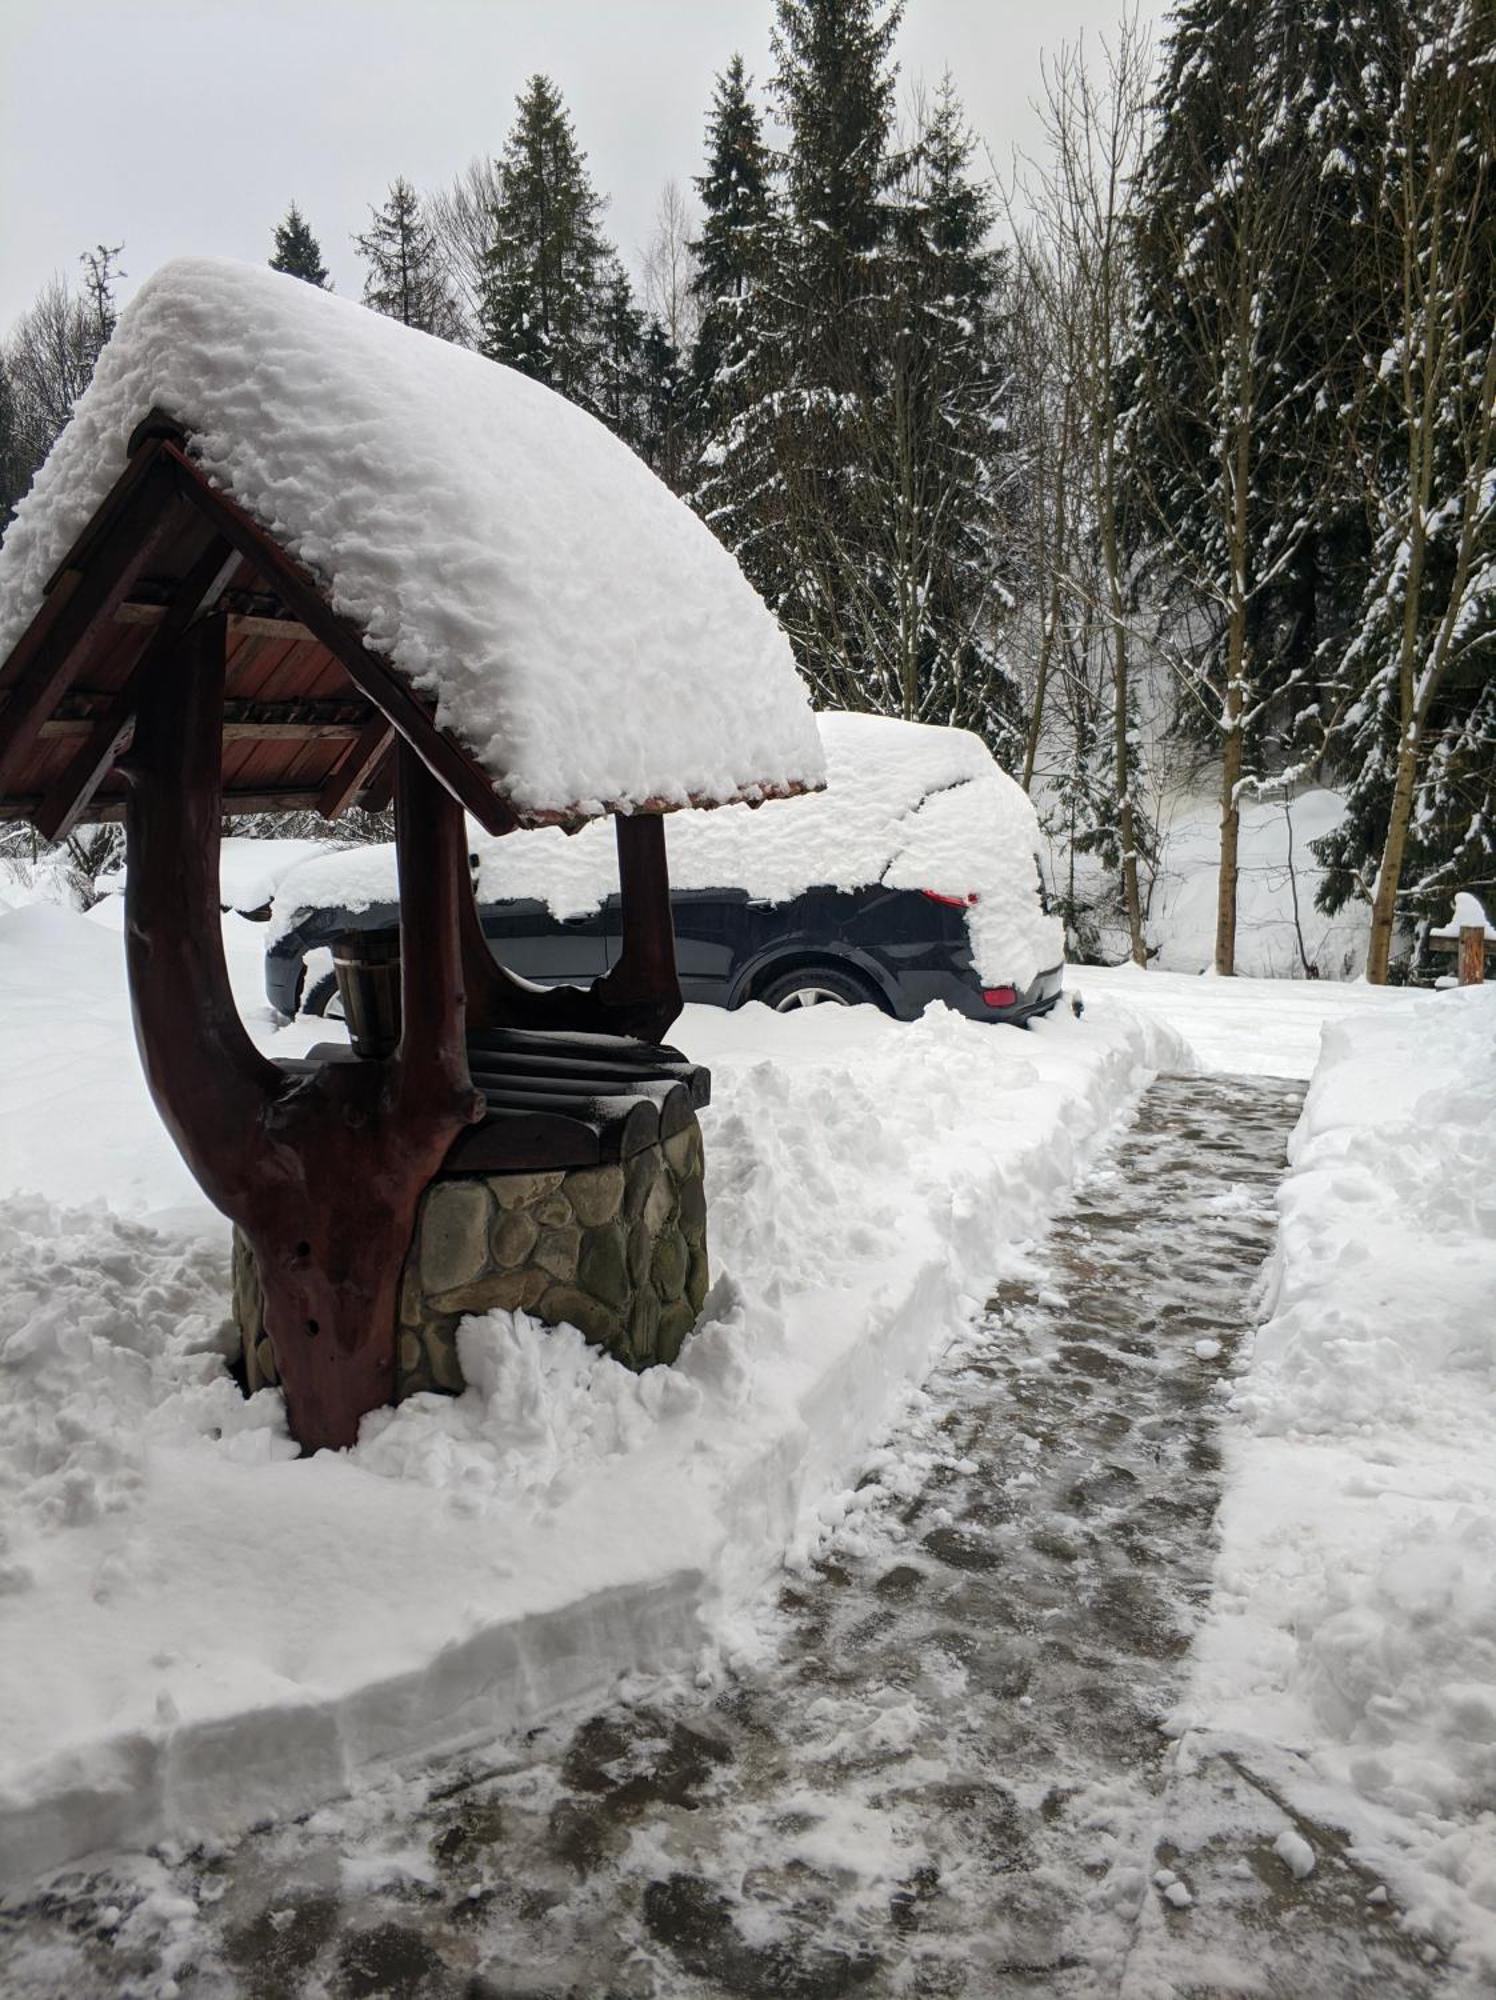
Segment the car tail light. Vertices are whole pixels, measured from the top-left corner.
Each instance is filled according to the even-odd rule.
[[[1005,1008],[1014,1005],[1017,999],[1016,989],[1011,986],[983,988],[982,995],[984,1003],[993,1008]]]
[[[934,891],[929,889],[919,891],[926,899],[944,906],[963,908],[974,906],[979,902],[979,895],[975,892],[964,895],[952,895]]]

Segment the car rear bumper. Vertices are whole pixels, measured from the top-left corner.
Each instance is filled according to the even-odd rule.
[[[983,999],[983,989],[973,974],[925,974],[920,977],[918,994],[909,993],[905,996],[914,1002],[913,1014],[937,999],[972,1020],[1020,1025],[1051,1012],[1058,1003],[1062,993],[1063,967],[1058,965],[1040,973],[1030,985],[1018,991],[1012,1005],[994,1008]]]

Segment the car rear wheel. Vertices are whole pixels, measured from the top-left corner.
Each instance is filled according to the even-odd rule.
[[[345,1018],[343,1002],[338,990],[335,974],[328,972],[315,981],[303,997],[301,1011],[305,1014],[340,1021]]]
[[[849,1006],[869,1003],[879,1004],[875,993],[863,982],[851,974],[829,965],[810,965],[782,975],[768,983],[757,997],[775,1011],[790,1012],[817,1005]]]

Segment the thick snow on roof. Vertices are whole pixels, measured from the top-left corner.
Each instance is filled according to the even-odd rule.
[[[807,699],[779,626],[711,532],[604,426],[551,391],[511,370],[276,272],[217,260],[183,259],[161,268],[127,307],[89,387],[0,549],[0,658],[37,612],[46,582],[125,464],[128,435],[153,406],[184,425],[200,466],[318,579],[331,603],[416,686],[437,696],[437,713],[521,814],[722,800],[822,777]]]
[[[1031,803],[972,733],[863,715],[834,713],[816,716],[827,759],[827,789],[812,796],[679,815],[669,823],[667,856],[674,889],[742,887],[756,900],[780,904],[817,885],[848,890],[880,884],[980,899],[966,912],[975,965],[985,981],[1023,984],[1063,959],[1062,926],[1040,908],[1035,855],[1040,839]],[[475,835],[480,900],[535,898],[561,919],[591,912],[619,888],[615,849],[609,828],[592,824],[571,837],[551,826],[495,839]],[[282,935],[305,909],[328,906],[357,909],[396,899],[394,849],[381,846],[341,850],[298,866],[284,878],[277,895],[271,934]]]

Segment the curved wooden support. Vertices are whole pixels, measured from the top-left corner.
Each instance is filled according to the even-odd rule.
[[[396,841],[401,913],[401,1040],[394,1059],[401,1100],[425,1111],[440,1103],[464,1123],[478,1122],[484,1116],[484,1100],[472,1085],[466,1054],[467,1013],[461,915],[472,903],[464,814],[461,805],[433,777],[417,753],[402,738],[396,752]]]
[[[460,909],[463,967],[468,996],[468,1024],[474,1028],[529,1028],[618,1034],[659,1043],[684,1005],[677,976],[663,826],[659,814],[616,819],[623,921],[623,949],[618,963],[589,986],[543,987],[519,977],[495,961],[483,934],[465,856],[460,869],[465,886]]]
[[[459,1132],[483,1113],[467,1073],[457,883],[466,858],[461,811],[411,755],[400,805],[400,867],[410,945],[405,976],[406,1033],[391,1061],[328,1064],[296,1081],[259,1054],[240,1022],[224,964],[217,891],[225,621],[218,616],[195,626],[141,687],[132,754],[127,829],[127,954],[138,1041],[152,1094],[184,1157],[208,1197],[242,1227],[254,1253],[264,1294],[265,1326],[283,1382],[291,1431],[306,1451],[354,1443],[362,1416],[392,1399],[397,1291],[419,1200]]]
[[[283,1088],[282,1074],[256,1050],[240,1019],[224,960],[219,899],[222,715],[227,620],[218,615],[201,621],[156,661],[139,688],[133,746],[124,770],[131,786],[127,805],[126,952],[136,1039],[151,1095],[184,1159],[211,1201],[232,1215],[242,1206],[253,1170],[244,1142]]]
[[[628,1015],[640,1024],[625,1030],[649,1041],[660,1042],[683,1007],[677,971],[663,819],[659,813],[616,818],[615,823],[623,917],[623,944],[619,960],[593,989],[598,1001],[612,1013]]]

